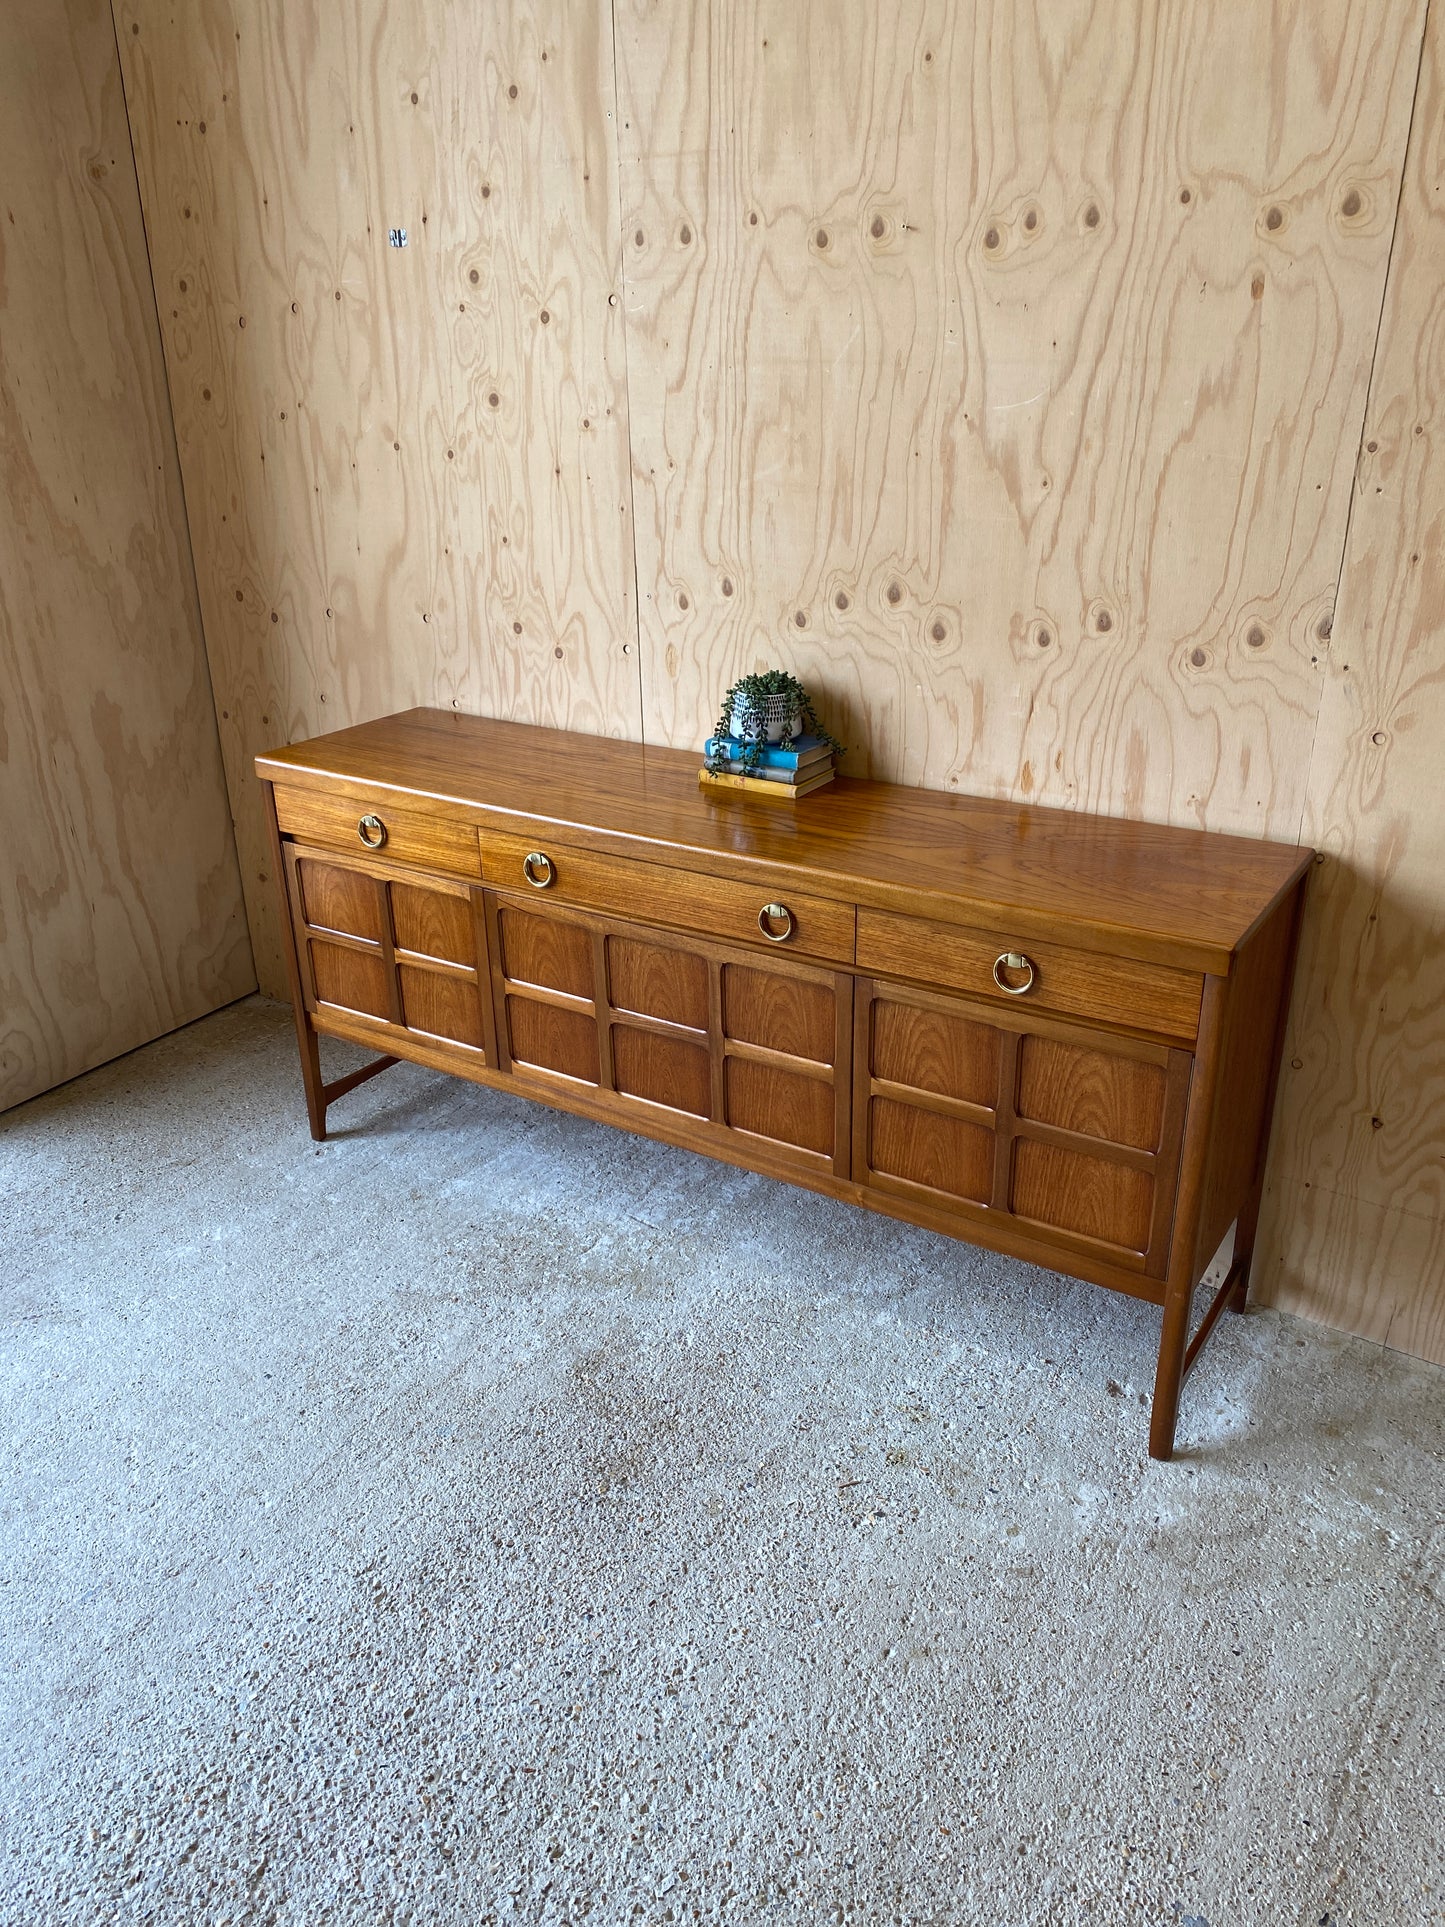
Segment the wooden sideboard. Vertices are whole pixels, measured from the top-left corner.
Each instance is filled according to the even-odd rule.
[[[1149,1451],[1171,1455],[1182,1383],[1222,1308],[1245,1299],[1309,850],[844,778],[798,805],[701,793],[698,755],[418,709],[258,757],[286,920],[288,962],[312,1136],[324,1137],[328,1105],[401,1056],[712,1155],[1145,1299],[1163,1308]],[[323,1082],[318,1033],[376,1047],[379,1057],[351,1076]],[[1189,1332],[1195,1287],[1233,1226],[1233,1259],[1193,1338]]]

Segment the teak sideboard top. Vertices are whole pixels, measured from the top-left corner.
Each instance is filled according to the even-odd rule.
[[[415,709],[257,757],[257,773],[270,781],[370,799],[382,791],[404,810],[409,799],[425,803],[428,817],[501,830],[553,830],[580,848],[682,862],[690,869],[843,901],[969,925],[1002,925],[1032,939],[1066,934],[1070,946],[1226,977],[1240,947],[1302,875],[1312,851],[1243,838],[845,778],[796,804],[711,797],[698,788],[699,754],[435,710]]]

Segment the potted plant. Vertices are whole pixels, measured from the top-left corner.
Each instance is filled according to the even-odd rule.
[[[714,735],[717,739],[732,738],[743,746],[741,759],[748,767],[756,764],[764,746],[790,743],[807,729],[829,744],[836,754],[842,747],[821,724],[805,687],[787,671],[773,669],[739,678],[725,693]]]

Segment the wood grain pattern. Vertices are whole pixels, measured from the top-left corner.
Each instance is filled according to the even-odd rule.
[[[734,964],[725,964],[722,983],[723,1027],[725,1037],[827,1065],[833,1062],[836,1027],[834,990],[831,981]]]
[[[983,1204],[989,1201],[993,1188],[994,1135],[982,1126],[886,1097],[874,1096],[868,1105],[868,1162],[871,1172]]]
[[[791,888],[785,901],[792,920],[785,940],[775,945],[760,928],[760,915],[769,893],[755,885],[712,878],[650,862],[619,859],[557,841],[537,829],[522,835],[483,828],[479,837],[485,880],[502,888],[542,893],[549,902],[667,924],[756,947],[759,951],[787,950],[851,964],[854,944],[853,906],[814,898]],[[534,854],[546,857],[550,879],[538,888],[524,874]]]
[[[999,1086],[1000,1033],[988,1026],[973,1022],[953,1013],[902,1002],[888,996],[886,990],[872,1001],[871,1073],[874,1077],[987,1107],[995,1105]]]
[[[594,967],[590,940],[583,927],[562,917],[539,914],[502,902],[498,911],[502,969],[509,980],[564,992],[577,997],[592,999],[594,988]]]
[[[468,897],[462,893],[452,894],[433,888],[423,889],[406,882],[394,881],[388,886],[395,942],[398,948],[472,967],[476,962],[475,930]]]
[[[1015,1142],[1012,1207],[1016,1215],[1143,1254],[1148,1247],[1152,1215],[1153,1178],[1120,1162],[1087,1156],[1070,1149],[1021,1137]]]
[[[1109,1023],[1189,1041],[1195,1036],[1202,982],[1197,975],[1137,961],[1128,962],[1029,938],[1025,952],[1015,933],[981,932],[918,918],[861,908],[858,914],[856,956],[859,969],[950,987],[996,1003],[1091,1017]],[[993,972],[999,958],[1009,954],[1025,954],[1032,969],[1032,981],[1014,972],[1028,987],[1016,998],[1000,989]]]
[[[1148,1151],[1158,1150],[1163,1122],[1166,1081],[1164,1066],[1139,1062],[1103,1050],[1083,1049],[1043,1037],[1026,1036],[1021,1041],[1016,1112],[1021,1117]]]
[[[1386,282],[1425,0],[1186,0],[1164,9],[1143,0],[911,0],[885,13],[813,0],[618,0],[615,17],[560,0],[255,3],[116,0],[217,696],[263,978],[280,988],[260,816],[247,800],[252,749],[419,699],[695,747],[731,674],[778,660],[814,684],[859,769],[991,797],[1325,843],[1305,948],[1307,1003],[1285,1062],[1284,1117],[1259,1266],[1264,1293],[1434,1356],[1445,1355],[1439,778],[1428,743],[1440,733],[1440,31],[1435,8],[1388,291]],[[782,825],[713,806],[712,874],[743,862],[767,889],[850,808],[844,782]],[[1140,927],[1141,959],[1217,969],[1218,956],[1172,954],[1193,888],[1162,859],[1144,865],[1162,929]],[[646,826],[686,840],[696,822],[665,779],[641,784]],[[586,802],[586,774],[569,794],[614,856],[641,833]],[[1109,891],[1050,847],[1036,870]],[[1387,1278],[1380,1253],[1410,1251],[1421,1276]],[[1078,939],[1108,954],[1102,924]]]
[[[300,911],[305,922],[314,928],[348,934],[381,944],[382,900],[375,878],[354,869],[308,857],[298,857],[296,865],[300,894]]]
[[[829,1158],[833,1155],[835,1126],[833,1091],[828,1082],[796,1074],[772,1064],[730,1055],[725,1063],[725,1118],[729,1128]]]
[[[317,938],[309,943],[311,974],[316,996],[321,1001],[387,1021],[393,1016],[386,963],[379,953],[367,953]]]
[[[760,898],[781,897],[800,913],[800,942],[816,895],[833,899],[820,914],[859,902],[974,928],[1007,930],[1010,945],[1034,936],[1048,940],[1067,924],[1070,951],[1227,973],[1237,947],[1308,864],[1310,852],[1277,843],[846,778],[788,813],[699,795],[696,754],[431,710],[415,710],[272,751],[257,758],[258,771],[288,793],[316,799],[343,837],[354,836],[356,812],[404,812],[481,836],[489,880],[536,898],[521,876],[525,854],[539,845],[557,860],[552,900],[593,887],[598,901],[630,915],[682,918],[687,905],[663,866],[681,862],[698,892],[710,892],[712,877],[748,878],[748,891],[702,897],[762,951],[755,915]],[[846,923],[824,931],[851,958]],[[988,974],[996,949],[982,960],[988,997],[1003,1003]],[[609,869],[594,859],[615,854],[630,860]],[[581,864],[568,882],[563,864]]]
[[[681,948],[640,941],[618,935],[606,936],[609,997],[614,1009],[650,1016],[698,1030],[706,1030],[709,1017],[708,972],[704,958]]]
[[[282,833],[310,842],[329,845],[350,855],[375,849],[392,859],[468,877],[481,876],[481,863],[475,835],[462,826],[416,810],[400,809],[382,798],[323,795],[306,789],[277,785],[274,803]],[[368,825],[368,837],[381,836],[381,843],[368,842],[361,834],[362,820],[369,817],[381,826],[380,832]]]
[[[1445,246],[1445,8],[1431,8],[1390,276],[1356,478],[1354,508],[1306,801],[1305,825],[1327,857],[1313,879],[1256,1276],[1262,1298],[1445,1362],[1445,760]]]
[[[711,1080],[708,1050],[700,1045],[617,1022],[611,1029],[615,1087],[619,1094],[632,1096],[701,1118],[711,1116]]]
[[[404,1021],[409,1028],[483,1050],[484,1030],[476,985],[466,979],[402,963],[398,970]]]
[[[551,1006],[527,997],[508,994],[505,1004],[511,1058],[516,1066],[549,1071],[583,1083],[598,1085],[600,1074],[597,1023],[591,1015]]]
[[[1324,0],[1304,15],[1294,0],[1029,4],[1029,0],[909,0],[884,10],[812,0],[747,0],[721,17],[701,0],[618,0],[623,226],[646,738],[696,742],[737,672],[776,660],[803,675],[860,768],[892,779],[1294,838],[1299,820],[1351,479],[1409,115],[1423,4]]]
[[[0,1110],[242,995],[255,985],[203,651],[140,207],[109,11],[103,0],[11,0],[0,12],[0,826]]]
[[[279,989],[282,959],[268,894],[251,757],[269,743],[420,700],[634,736],[639,722],[612,92],[613,52],[607,11],[574,0],[508,0],[507,6],[270,0],[240,8],[225,0],[115,0],[222,737],[263,981]],[[406,229],[405,248],[387,245],[392,227]]]

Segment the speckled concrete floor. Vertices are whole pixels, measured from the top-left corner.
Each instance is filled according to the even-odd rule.
[[[406,1066],[361,1089],[334,1116],[343,1134],[320,1150],[305,1135],[287,1012],[252,999],[0,1120],[5,1339],[0,1918],[9,1923],[792,1922],[1345,1924],[1445,1921],[1442,1604],[1445,1382],[1439,1373],[1266,1312],[1226,1321],[1185,1402],[1186,1456],[1163,1468],[1143,1456],[1157,1312],[826,1201]]]

